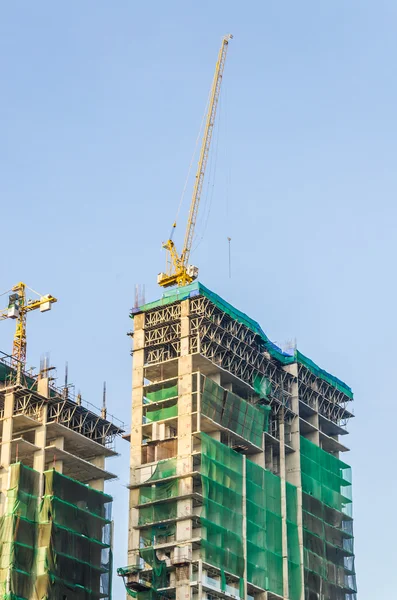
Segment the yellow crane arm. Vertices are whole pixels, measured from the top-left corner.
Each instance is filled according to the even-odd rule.
[[[181,253],[181,261],[184,266],[187,267],[190,255],[201,195],[211,142],[214,127],[217,108],[220,95],[221,86],[225,63],[229,41],[233,36],[229,34],[223,38],[216,65],[211,91],[209,105],[198,165],[188,220],[183,249]]]
[[[20,366],[24,367],[26,363],[26,348],[27,344],[26,333],[26,317],[27,313],[38,309],[42,312],[45,312],[51,308],[51,304],[57,302],[57,299],[51,295],[42,296],[38,299],[30,300],[26,301],[26,284],[20,282],[11,289],[15,293],[10,296],[8,308],[0,311],[0,320],[11,318],[16,320],[16,328],[14,336],[12,356],[13,362],[13,366],[17,367]]]
[[[175,285],[185,285],[190,283],[197,278],[198,273],[198,269],[188,264],[190,256],[199,206],[212,137],[225,63],[229,41],[233,36],[230,33],[223,38],[217,61],[210,94],[209,104],[197,171],[189,213],[183,248],[181,254],[179,255],[171,238],[162,245],[167,250],[167,272],[158,274],[158,283],[163,287],[167,287]]]

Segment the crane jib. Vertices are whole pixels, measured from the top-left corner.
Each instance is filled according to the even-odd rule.
[[[174,244],[171,239],[163,244],[167,252],[167,273],[159,273],[158,282],[161,286],[166,287],[174,285],[185,285],[197,278],[198,273],[198,269],[188,264],[191,250],[206,169],[219,98],[227,51],[229,41],[233,36],[229,34],[223,38],[217,61],[211,89],[209,105],[207,113],[205,127],[192,197],[186,229],[183,248],[179,256],[177,252]]]

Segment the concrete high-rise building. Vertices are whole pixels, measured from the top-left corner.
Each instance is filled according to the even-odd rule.
[[[14,369],[16,360],[0,352],[0,598],[10,600],[111,600],[112,545],[112,522],[111,511],[112,497],[104,492],[104,482],[116,476],[105,469],[105,458],[116,455],[114,448],[115,437],[123,433],[122,424],[116,424],[103,407],[102,413],[72,393],[72,388],[66,387],[59,389],[54,385],[52,368],[43,367],[38,376],[23,371],[21,365]]]
[[[350,387],[295,350],[284,352],[271,342],[256,322],[198,283],[166,292],[161,300],[134,308],[132,415],[130,439],[130,500],[128,566],[119,569],[129,596],[138,595],[139,600],[162,597],[179,600],[252,599],[259,600],[356,600],[350,468],[344,459],[347,428],[353,396]]]

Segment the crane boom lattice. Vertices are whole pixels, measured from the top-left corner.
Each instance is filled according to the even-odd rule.
[[[229,41],[233,36],[229,34],[223,37],[217,61],[211,89],[210,98],[205,127],[193,192],[185,235],[183,248],[179,256],[172,238],[163,244],[167,252],[167,272],[158,274],[158,282],[163,288],[175,285],[187,285],[196,279],[198,275],[198,268],[188,264],[193,241],[198,212],[211,143],[225,64]]]

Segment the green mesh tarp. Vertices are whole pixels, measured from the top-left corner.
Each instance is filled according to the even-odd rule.
[[[322,449],[318,446],[303,437],[300,438],[301,454],[302,488],[304,492],[313,496],[330,507],[347,514],[351,514],[351,470],[348,465]]]
[[[300,563],[300,557],[299,540],[297,520],[298,509],[297,508],[297,488],[286,481],[286,496],[287,518],[287,534],[288,556],[288,570],[289,600],[300,600],[301,596],[302,582]]]
[[[172,398],[178,396],[178,384],[166,387],[165,385],[162,389],[145,393],[145,397],[152,402],[156,402]]]
[[[152,547],[146,548],[141,548],[139,552],[140,556],[145,562],[151,566],[152,570],[152,587],[156,590],[167,586],[167,569],[165,560],[159,560],[157,556],[156,550]]]
[[[10,487],[7,493],[5,513],[0,522],[0,597],[24,600],[58,600],[62,598],[72,598],[76,600],[109,600],[111,596],[111,585],[112,555],[110,547],[111,537],[110,507],[111,497],[52,470],[44,474],[44,496],[39,504],[38,498],[40,474],[18,462],[10,467]]]
[[[68,595],[79,600],[89,600],[100,597],[111,598],[111,585],[112,555],[110,547],[111,536],[110,511],[111,497],[61,474],[54,470],[44,472],[44,494],[38,515],[39,523],[38,529],[39,533],[37,568],[38,575],[37,586],[48,600],[57,600]]]
[[[282,540],[281,495],[281,482],[280,478],[247,459],[246,464],[247,539],[247,578],[250,583],[283,596],[283,573]]]
[[[139,508],[139,517],[138,524],[141,525],[174,519],[176,518],[177,514],[177,506],[176,502],[167,502],[165,503],[155,504],[144,507]]]
[[[147,528],[141,529],[140,534],[140,538],[142,542],[144,547],[152,546],[155,544],[163,544],[169,542],[171,537],[175,536],[176,528],[175,523],[160,524],[161,523]]]
[[[21,463],[17,463],[10,466],[10,486],[7,493],[4,515],[0,518],[0,596],[4,598],[14,598],[29,599],[34,597],[35,581],[36,537],[36,525],[39,479],[39,474]]]
[[[259,405],[253,405],[231,392],[225,390],[209,378],[205,378],[201,399],[201,413],[217,423],[229,429],[258,447],[262,447],[263,439],[263,432],[267,431],[270,407]]]
[[[351,472],[349,466],[304,438],[301,439],[302,502],[303,536],[305,576],[305,587],[312,593],[323,593],[330,597],[344,593],[353,595],[356,591],[354,564],[354,546],[351,515]]]
[[[254,389],[256,393],[261,397],[259,398],[266,398],[271,394],[272,386],[271,388],[271,383],[268,378],[265,377],[258,374],[254,379],[253,384]]]
[[[154,481],[167,478],[172,477],[176,475],[177,460],[175,457],[170,459],[166,459],[158,462],[152,475],[147,481]]]
[[[169,407],[163,408],[157,410],[147,411],[146,414],[146,419],[151,422],[156,422],[162,420],[168,419],[172,417],[176,417],[178,414],[178,408],[177,404]]]
[[[326,381],[344,393],[350,398],[353,398],[352,389],[340,380],[319,367],[312,361],[296,350],[293,356],[284,352],[268,338],[259,324],[244,313],[240,311],[227,302],[218,295],[211,291],[202,284],[196,281],[189,285],[181,287],[173,288],[164,292],[162,298],[153,302],[145,304],[136,309],[131,312],[132,319],[137,312],[146,312],[155,308],[196,296],[201,295],[207,298],[221,310],[240,323],[241,323],[258,335],[270,355],[284,365],[296,362],[303,364],[305,366],[318,377]]]
[[[174,497],[178,495],[178,479],[174,479],[174,480],[156,484],[157,485],[143,486],[139,489],[139,504],[143,504],[149,502],[160,501],[169,498]]]
[[[202,556],[204,560],[223,570],[239,577],[243,576],[244,570],[242,526],[243,459],[241,455],[205,434],[201,432],[201,472],[203,503],[201,515],[201,520],[203,532],[202,549]]]

